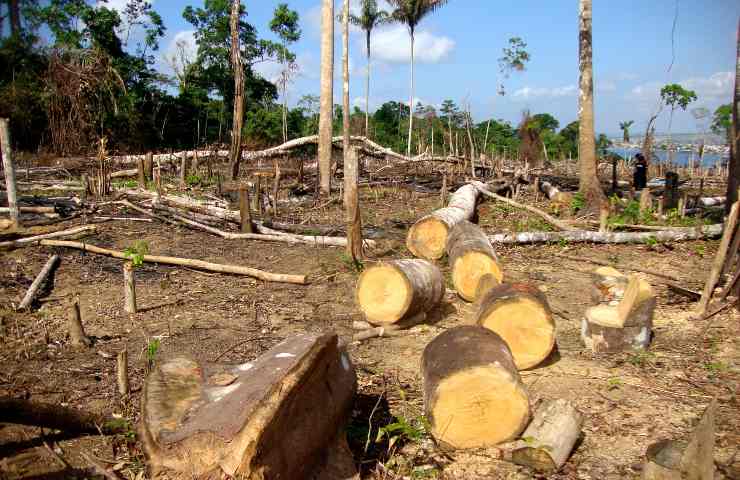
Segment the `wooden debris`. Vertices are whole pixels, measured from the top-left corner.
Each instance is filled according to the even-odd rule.
[[[129,261],[123,262],[124,303],[124,311],[130,314],[134,314],[137,313],[137,308],[135,284],[134,269],[133,262]]]
[[[78,238],[92,234],[97,233],[97,227],[94,225],[84,225],[82,226],[73,228],[35,236],[21,238],[16,240],[0,242],[0,249],[6,249],[22,247],[38,243],[48,239],[61,238],[67,237],[70,238]]]
[[[532,285],[517,283],[515,284],[502,284],[489,289],[478,301],[478,307],[474,317],[475,323],[496,333],[506,342],[512,353],[514,362],[518,370],[535,367],[548,357],[555,345],[555,323],[546,297],[539,289]]]
[[[253,361],[236,366],[202,365],[185,358],[175,358],[158,365],[145,381],[140,433],[149,465],[155,475],[188,478],[216,478],[223,475],[239,478],[276,478],[287,479],[310,478],[313,470],[321,464],[327,448],[343,430],[343,426],[350,414],[356,389],[356,376],[346,352],[339,349],[336,335],[318,335],[304,334],[287,339]],[[234,380],[227,385],[214,385],[210,379],[224,372],[231,374]]]
[[[102,433],[106,435],[125,432],[127,428],[126,422],[116,420],[110,417],[59,405],[34,402],[23,399],[0,396],[0,423],[9,423],[41,427],[59,430],[70,433],[84,433],[97,434]]]
[[[30,307],[40,288],[46,279],[55,267],[60,258],[58,255],[52,255],[47,261],[44,266],[36,277],[18,306],[16,310],[23,310]]]
[[[582,323],[581,336],[586,346],[592,349],[594,353],[612,353],[630,349],[646,349],[651,339],[652,323],[656,300],[650,284],[635,275],[631,275],[629,279],[622,299],[615,306],[602,304],[591,307],[586,310]]]
[[[571,204],[573,199],[573,195],[568,192],[563,192],[559,190],[556,186],[551,183],[543,180],[540,184],[540,190],[545,193],[548,198],[552,203],[556,204],[562,208],[569,208]]]
[[[150,255],[142,255],[142,261],[149,263],[154,263],[183,266],[201,270],[249,276],[266,281],[299,284],[304,285],[308,283],[305,275],[278,274],[238,265],[219,264],[200,260],[166,256]],[[66,247],[126,260],[129,259],[124,252],[107,249],[80,242],[51,240],[40,240],[40,244],[45,246]]]
[[[13,160],[13,154],[10,139],[10,131],[8,119],[0,118],[0,153],[2,157],[2,162],[4,171],[7,201],[12,224],[13,228],[20,228],[20,215],[18,210],[16,184],[15,171],[15,166]]]
[[[128,395],[130,390],[129,384],[128,367],[128,353],[126,348],[125,348],[117,354],[117,383],[119,394],[124,397]]]
[[[530,418],[529,398],[515,365],[509,348],[504,340],[494,332],[478,326],[459,326],[445,331],[426,346],[422,356],[421,372],[423,380],[425,413],[431,424],[431,433],[440,444],[453,449],[487,447],[515,439],[525,428]]]
[[[576,243],[581,242],[604,243],[628,243],[669,242],[696,240],[721,236],[723,229],[722,223],[694,228],[690,227],[674,228],[669,230],[648,232],[602,232],[581,230],[557,232],[526,232],[489,235],[491,243],[518,244],[558,242],[562,241]]]
[[[357,302],[367,321],[373,324],[383,326],[390,324],[403,323],[403,319],[410,319],[419,313],[432,311],[440,302],[445,294],[444,280],[440,269],[426,260],[416,259],[408,259],[380,263],[366,268],[359,277],[356,290]]]
[[[92,345],[92,341],[86,336],[82,322],[79,301],[79,296],[74,296],[71,300],[68,307],[68,329],[71,344],[75,347],[88,347]]]
[[[459,296],[468,301],[474,301],[480,279],[487,274],[491,274],[499,284],[503,281],[503,271],[491,244],[483,231],[476,225],[464,220],[453,227],[448,236],[446,248],[449,264],[452,270],[452,282]]]

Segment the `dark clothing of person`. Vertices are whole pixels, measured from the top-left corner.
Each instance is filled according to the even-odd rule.
[[[638,160],[635,165],[634,169],[633,180],[633,185],[635,190],[638,191],[646,188],[647,180],[647,163],[643,160]]]

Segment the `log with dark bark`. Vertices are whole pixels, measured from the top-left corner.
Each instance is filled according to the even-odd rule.
[[[489,289],[478,301],[478,307],[474,317],[476,324],[495,332],[507,343],[512,353],[516,367],[520,370],[535,367],[549,356],[555,344],[555,323],[546,297],[539,289],[531,285],[518,283],[516,284],[502,284]]]
[[[38,293],[40,288],[56,265],[60,258],[58,255],[52,255],[32,283],[24,297],[16,309],[21,310],[29,308]]]
[[[411,253],[418,257],[431,260],[439,259],[444,255],[448,234],[455,225],[464,220],[470,220],[474,215],[479,192],[474,185],[466,184],[451,195],[448,207],[436,210],[430,214],[419,219],[410,229],[407,236],[406,244]]]
[[[237,478],[284,479],[310,478],[316,468],[322,464],[334,439],[343,434],[343,426],[350,414],[356,387],[356,375],[347,353],[339,348],[336,335],[303,334],[287,339],[253,361],[234,366],[216,365],[202,365],[185,358],[175,358],[159,365],[147,378],[142,401],[142,418],[140,434],[152,473],[174,478],[216,478],[224,475]]]
[[[426,260],[414,259],[407,259],[380,263],[366,268],[359,277],[356,290],[356,296],[359,307],[369,322],[380,326],[399,323],[403,324],[405,319],[409,319],[421,313],[429,312],[439,304],[445,293],[444,279],[439,268]]]
[[[500,284],[503,280],[503,271],[491,244],[483,231],[478,226],[467,221],[460,221],[448,234],[446,249],[448,257],[448,262],[452,270],[452,282],[459,296],[468,301],[474,301],[480,279],[487,274],[491,274]]]
[[[650,342],[653,318],[656,300],[650,284],[635,275],[630,275],[628,282],[622,298],[617,305],[608,305],[602,304],[586,309],[582,323],[581,335],[585,345],[595,353],[611,353],[634,349],[646,349]]]
[[[127,428],[126,422],[104,415],[82,411],[72,408],[54,404],[41,403],[4,396],[0,400],[0,423],[9,423],[41,427],[60,430],[70,433],[76,433],[97,434],[101,432],[105,435],[125,432]]]
[[[460,326],[444,331],[425,347],[422,357],[421,370],[423,380],[425,413],[431,425],[431,433],[442,446],[452,448],[467,448],[488,447],[514,439],[524,430],[530,418],[529,398],[515,365],[509,348],[504,340],[494,332],[478,326]]]

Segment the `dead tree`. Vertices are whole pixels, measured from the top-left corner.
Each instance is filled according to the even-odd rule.
[[[231,51],[231,62],[234,78],[234,93],[233,120],[230,155],[230,165],[231,179],[234,180],[239,176],[239,168],[241,153],[241,139],[243,123],[244,95],[244,72],[241,60],[241,54],[239,36],[239,26],[241,2],[238,0],[232,0],[230,19]]]

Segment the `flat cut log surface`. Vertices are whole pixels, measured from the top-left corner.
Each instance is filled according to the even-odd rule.
[[[341,431],[350,411],[356,387],[356,375],[346,353],[338,348],[337,336],[304,334],[287,339],[253,361],[234,366],[202,365],[185,358],[175,358],[159,365],[147,379],[144,393],[141,432],[149,463],[155,471],[182,478],[201,477],[223,474],[252,479],[272,479],[307,478],[326,456],[330,441]]]
[[[419,314],[429,312],[439,304],[445,293],[444,279],[439,268],[425,260],[412,259],[386,262],[366,268],[359,277],[356,290],[357,303],[369,322],[376,325],[395,324],[414,317]]]
[[[555,323],[546,297],[539,289],[531,285],[518,283],[516,284],[502,284],[491,289],[480,299],[477,311],[474,317],[477,324],[498,334],[508,345],[511,350],[515,364],[519,370],[535,367],[548,357],[555,345]]]
[[[467,448],[488,447],[514,439],[525,429],[530,417],[530,411],[528,395],[515,366],[511,353],[505,341],[494,332],[478,326],[460,326],[445,331],[429,343],[423,352],[421,370],[423,380],[425,413],[431,424],[433,436],[443,445],[450,448]]]
[[[447,246],[448,262],[452,270],[452,279],[455,289],[462,298],[468,301],[474,301],[480,279],[487,274],[492,275],[499,284],[503,281],[503,272],[498,259],[490,242],[483,231],[478,226],[467,221],[461,221],[451,231],[447,240]]]
[[[409,250],[417,257],[432,260],[441,258],[444,254],[449,232],[455,225],[464,220],[469,220],[473,217],[479,192],[474,185],[466,184],[451,195],[449,203],[447,207],[439,209],[420,219],[411,227],[407,235],[406,244]]]

